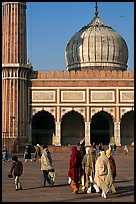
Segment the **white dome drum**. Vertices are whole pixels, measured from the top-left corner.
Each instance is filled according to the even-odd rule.
[[[104,69],[117,70],[121,70],[123,71],[127,69],[128,53],[128,48],[126,43],[122,37],[114,30],[110,27],[105,24],[98,16],[95,16],[93,20],[89,24],[85,26],[71,38],[66,47],[65,55],[66,65],[67,70],[97,69],[99,70]]]

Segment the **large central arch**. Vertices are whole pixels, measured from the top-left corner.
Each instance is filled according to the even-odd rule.
[[[55,121],[53,116],[48,112],[44,111],[41,111],[37,113],[33,116],[32,121],[32,145],[36,145],[38,143],[41,145],[45,144],[50,145],[54,144],[53,143],[53,138],[55,134]]]
[[[77,145],[78,142],[80,142],[80,140],[84,139],[85,135],[85,128],[83,116],[79,113],[74,111],[72,111],[67,113],[63,116],[61,124],[61,144],[64,145],[69,145],[67,144],[73,145]]]
[[[95,143],[96,144],[98,145],[100,143],[104,143],[102,144],[107,145],[111,142],[115,142],[111,140],[113,140],[114,132],[114,126],[113,121],[111,115],[104,111],[101,111],[97,113],[92,117],[92,120],[90,128],[91,138],[90,136],[91,140],[91,144]]]

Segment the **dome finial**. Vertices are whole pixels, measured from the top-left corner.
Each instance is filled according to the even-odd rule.
[[[98,11],[97,0],[96,3],[95,10],[96,8],[95,14],[96,18],[98,15]]]

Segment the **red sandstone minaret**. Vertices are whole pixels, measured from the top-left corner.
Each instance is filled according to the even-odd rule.
[[[27,58],[26,39],[26,3],[24,2],[5,2],[3,3],[2,18],[2,63],[5,64],[17,64],[15,63],[24,64],[24,66],[27,62]]]
[[[2,7],[2,138],[3,144],[5,143],[8,147],[9,151],[15,152],[18,151],[18,147],[25,144],[28,140],[28,134],[29,112],[28,105],[29,97],[28,88],[30,85],[29,77],[30,79],[30,72],[32,68],[30,64],[27,64],[27,56],[26,33],[26,2],[3,2]]]

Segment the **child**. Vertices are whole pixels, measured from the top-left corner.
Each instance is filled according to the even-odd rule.
[[[15,186],[16,190],[22,190],[22,186],[20,180],[19,179],[22,174],[23,170],[23,165],[21,161],[19,161],[17,156],[13,156],[12,159],[13,163],[11,167],[11,169],[8,176],[10,179],[12,176],[12,172],[13,172],[15,179]]]

